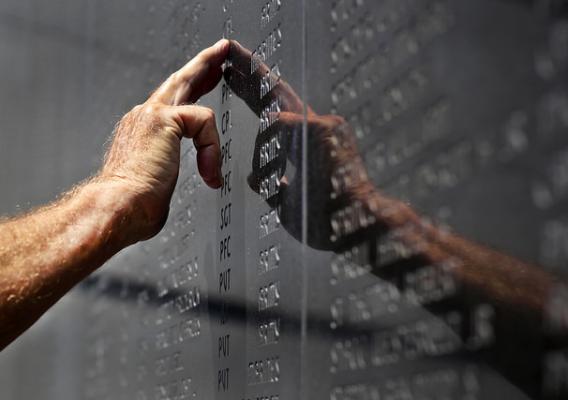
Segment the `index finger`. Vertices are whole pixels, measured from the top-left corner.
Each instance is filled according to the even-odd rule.
[[[168,105],[180,105],[186,103],[192,103],[198,100],[202,96],[210,91],[215,87],[222,77],[223,73],[222,66],[228,55],[229,51],[229,41],[224,38],[212,46],[203,50],[178,71],[173,73],[156,91],[150,98],[150,101],[154,101]]]
[[[304,104],[298,95],[290,85],[285,80],[281,78],[277,64],[271,68],[254,55],[235,40],[231,40],[231,65],[225,70],[225,77],[229,85],[236,95],[245,101],[252,111],[259,115],[263,109],[275,99],[279,99],[282,111],[292,112],[300,114],[304,113]],[[307,110],[308,115],[314,112],[308,105]],[[261,87],[265,90],[263,93]]]

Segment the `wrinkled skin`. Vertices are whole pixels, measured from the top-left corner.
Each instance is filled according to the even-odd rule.
[[[176,184],[180,161],[180,147],[182,138],[191,138],[196,146],[198,169],[205,182],[212,188],[219,188],[221,184],[219,139],[213,110],[191,104],[215,87],[224,74],[222,68],[229,51],[229,41],[223,40],[204,50],[180,70],[171,75],[144,103],[133,108],[119,123],[100,172],[93,178],[77,187],[52,204],[0,224],[0,349],[5,347],[29,327],[70,289],[118,252],[127,246],[154,236],[161,230],[167,218],[171,196]]]
[[[214,88],[222,77],[222,65],[228,53],[228,41],[222,41],[214,46],[203,51],[180,70],[170,76],[150,97],[146,102],[133,108],[118,124],[114,138],[105,159],[103,168],[97,179],[102,181],[111,180],[116,182],[121,186],[124,196],[130,198],[136,212],[132,219],[137,225],[134,230],[139,233],[131,238],[132,242],[152,237],[160,231],[168,216],[169,204],[178,176],[180,156],[180,142],[183,137],[192,138],[197,150],[197,162],[199,171],[206,184],[213,188],[219,188],[221,183],[219,138],[213,110],[198,105],[189,105]]]

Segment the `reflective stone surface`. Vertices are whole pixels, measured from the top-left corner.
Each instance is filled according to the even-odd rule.
[[[568,256],[568,73],[568,7],[565,1],[433,0],[350,0],[74,1],[4,0],[0,6],[0,188],[0,212],[10,215],[43,203],[98,170],[106,142],[119,116],[138,103],[170,73],[221,35],[234,40],[222,84],[200,103],[215,108],[222,142],[224,186],[219,192],[207,189],[196,172],[192,144],[184,142],[181,171],[166,228],[155,239],[124,250],[54,307],[39,323],[0,355],[1,399],[213,399],[272,400],[289,399],[372,400],[395,399],[560,399],[568,396],[568,293],[566,267]]]

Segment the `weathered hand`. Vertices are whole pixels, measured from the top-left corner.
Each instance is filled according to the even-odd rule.
[[[199,172],[206,183],[213,188],[219,188],[221,184],[219,140],[214,113],[211,109],[191,104],[215,87],[223,75],[222,66],[228,54],[230,42],[222,40],[213,46],[204,50],[178,71],[172,74],[150,97],[144,104],[134,107],[118,124],[112,144],[106,156],[104,166],[96,180],[111,183],[109,187],[117,188],[131,208],[130,218],[132,225],[129,241],[134,242],[152,237],[160,231],[167,218],[171,196],[177,180],[180,160],[180,142],[183,137],[192,138],[197,149],[197,161]]]
[[[0,227],[0,350],[31,326],[43,313],[69,290],[123,248],[154,235],[162,228],[168,214],[170,200],[177,180],[180,160],[180,142],[183,137],[192,138],[197,149],[197,162],[200,173],[209,186],[216,188],[221,186],[219,140],[213,110],[188,104],[193,102],[216,86],[223,74],[222,66],[229,52],[229,42],[224,40],[203,51],[176,73],[172,74],[145,103],[134,108],[120,122],[101,171],[95,178],[75,188],[56,202],[19,218],[2,223]]]

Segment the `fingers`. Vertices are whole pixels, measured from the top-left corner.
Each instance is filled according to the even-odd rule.
[[[234,93],[244,100],[254,113],[259,115],[264,107],[268,105],[277,98],[280,103],[281,110],[301,114],[304,112],[304,104],[300,98],[289,84],[280,78],[280,73],[277,66],[271,68],[257,59],[253,59],[252,53],[241,45],[236,41],[232,40],[230,43],[230,48],[231,66],[225,70],[225,77]],[[314,112],[308,106],[308,114]],[[255,65],[254,72],[251,71],[251,65]]]
[[[214,45],[202,51],[178,71],[172,74],[157,90],[149,100],[168,105],[180,105],[186,103],[192,103],[196,101],[215,87],[222,77],[223,73],[222,66],[228,55],[229,51],[229,41],[224,38]]]
[[[301,114],[294,113],[290,112],[280,112],[278,116],[279,123],[280,122],[285,126],[291,128],[301,128],[304,122],[304,116]]]
[[[260,79],[256,79],[252,76],[243,72],[233,66],[228,67],[225,71],[225,78],[229,86],[234,93],[246,103],[253,113],[260,115],[263,103],[260,93]]]
[[[193,105],[179,106],[169,108],[172,117],[178,124],[181,129],[181,136],[193,139],[194,144],[197,150],[197,159],[198,169],[200,174],[207,185],[213,188],[218,188],[222,186],[221,164],[220,166],[221,157],[219,136],[216,124],[214,112],[209,108]]]

